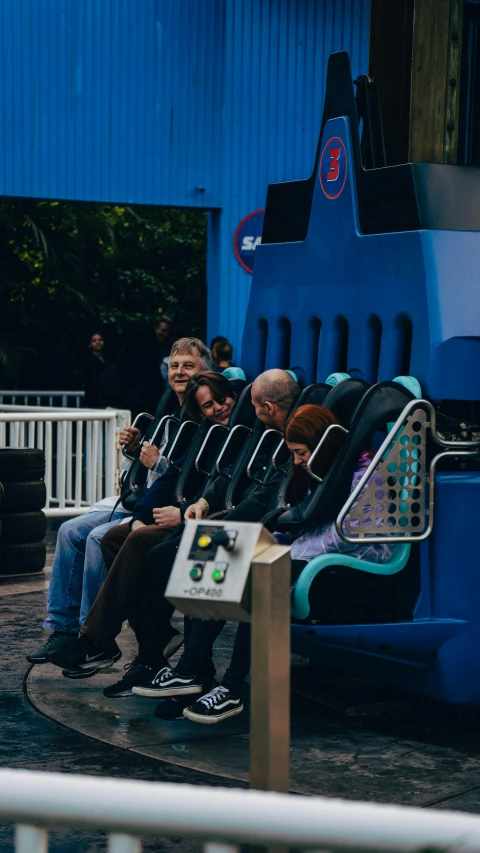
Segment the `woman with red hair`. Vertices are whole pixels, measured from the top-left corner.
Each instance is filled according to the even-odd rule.
[[[338,422],[332,412],[322,407],[311,405],[298,407],[287,422],[285,430],[285,441],[292,455],[292,490],[294,503],[298,504],[309,494],[314,482],[307,468],[308,461],[328,427]],[[392,546],[384,543],[363,545],[345,542],[337,532],[334,519],[327,523],[302,532],[291,544],[291,560],[309,561],[315,557],[327,553],[348,553],[375,563],[385,562],[392,557]],[[323,478],[328,471],[336,454],[340,451],[342,436],[339,430],[332,430],[314,461],[314,473]],[[368,467],[373,457],[372,451],[366,449],[360,455],[353,473],[351,491],[355,488]],[[296,565],[297,571],[304,567]]]

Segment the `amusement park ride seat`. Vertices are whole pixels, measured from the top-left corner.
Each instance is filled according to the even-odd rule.
[[[411,544],[403,543],[395,547],[393,555],[388,561],[377,563],[364,559],[360,559],[347,553],[334,555],[330,554],[321,555],[309,561],[295,582],[292,597],[292,616],[297,620],[307,620],[310,615],[310,594],[313,582],[321,571],[336,566],[346,567],[375,575],[392,576],[404,569],[408,562],[411,550]],[[393,382],[404,387],[417,398],[421,398],[421,390],[420,385],[414,377],[403,376],[395,378]],[[388,426],[388,432],[395,425],[391,422]],[[356,429],[352,423],[351,433]],[[381,492],[377,491],[376,500]],[[346,448],[342,448],[342,455]]]
[[[362,162],[357,115],[348,55],[342,52],[329,57],[323,119],[312,177],[268,187],[262,242],[257,248],[241,362],[250,377],[277,365],[282,352],[291,364],[302,366],[310,383],[335,371],[347,371],[372,385],[360,401],[341,451],[324,479],[301,505],[287,510],[279,518],[277,530],[298,530],[337,516],[337,531],[349,542],[394,542],[398,549],[389,575],[378,575],[352,563],[342,585],[336,587],[339,597],[360,581],[395,584],[396,615],[345,623],[329,618],[310,624],[291,624],[292,651],[308,658],[332,664],[450,703],[480,705],[480,591],[476,521],[480,516],[480,337],[479,332],[480,170],[473,167],[418,163],[367,169]],[[349,494],[354,463],[378,427],[385,437],[359,487]],[[308,566],[306,578],[294,590],[293,617],[308,617]],[[420,400],[390,377],[412,374],[418,379],[425,397]],[[375,483],[377,477],[387,481],[387,489]]]

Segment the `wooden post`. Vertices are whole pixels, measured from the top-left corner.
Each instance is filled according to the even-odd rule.
[[[462,39],[463,25],[463,0],[451,0],[450,9],[449,36],[447,54],[447,86],[445,115],[444,162],[453,164],[457,163],[459,128],[459,95],[461,72]]]
[[[257,557],[252,564],[251,671],[250,779],[250,788],[288,793],[289,789],[290,739],[290,562],[289,547],[274,545]]]
[[[459,97],[463,18],[463,0],[371,0],[371,15],[369,75],[377,80],[383,120],[387,165],[409,162],[457,163]]]

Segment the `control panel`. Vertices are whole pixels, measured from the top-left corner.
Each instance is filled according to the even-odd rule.
[[[259,524],[242,522],[187,521],[165,594],[168,600],[182,612],[188,615],[204,618],[249,621],[251,609],[250,569],[252,561],[271,546],[276,544],[274,537]]]

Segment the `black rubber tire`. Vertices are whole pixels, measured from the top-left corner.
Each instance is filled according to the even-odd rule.
[[[40,542],[44,539],[46,531],[47,521],[45,514],[41,511],[31,512],[5,513],[0,516],[2,524],[2,539],[4,543],[31,543]]]
[[[0,482],[22,482],[38,480],[42,479],[45,474],[45,455],[43,450],[28,448],[0,448]]]
[[[37,543],[9,544],[2,544],[0,548],[1,559],[0,570],[0,575],[19,574],[27,574],[36,573],[42,571],[45,565],[46,559],[46,546],[42,541]]]
[[[13,512],[29,512],[41,510],[46,505],[46,490],[45,483],[41,480],[25,482],[2,482],[2,497],[1,504],[2,514]]]

